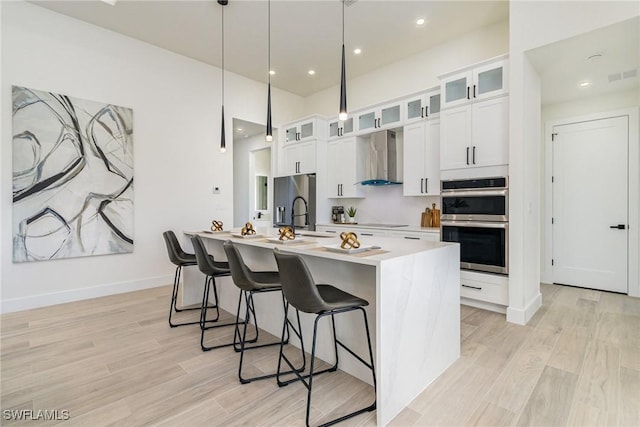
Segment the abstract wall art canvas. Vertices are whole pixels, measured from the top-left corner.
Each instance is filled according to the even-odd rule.
[[[13,262],[24,262],[133,252],[134,203],[133,186],[133,110],[124,107],[74,98],[60,94],[12,86],[13,112]]]

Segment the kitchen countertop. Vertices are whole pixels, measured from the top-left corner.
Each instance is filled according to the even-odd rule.
[[[247,265],[256,271],[269,271],[277,268],[273,254],[274,247],[303,256],[310,272],[318,283],[329,283],[370,302],[364,309],[370,320],[371,338],[375,356],[377,404],[376,417],[377,425],[385,426],[460,356],[460,293],[459,244],[372,236],[360,238],[361,244],[381,246],[382,251],[363,256],[330,252],[322,249],[321,245],[338,244],[341,240],[335,235],[329,238],[305,238],[305,243],[293,244],[274,243],[262,237],[246,238],[232,236],[238,229],[227,232],[184,232],[184,249],[191,252],[190,235],[196,234],[202,237],[209,253],[221,260],[226,258],[223,249],[224,241],[231,240],[236,243]],[[283,311],[276,308],[282,303],[280,295],[262,295],[260,304],[255,305],[255,315],[260,318],[260,327],[276,336],[282,333]],[[351,338],[349,344],[356,354],[367,354],[367,349],[360,323],[347,315],[335,317],[336,329]],[[203,277],[197,267],[188,267],[183,270],[182,304],[197,303],[202,297]],[[236,309],[239,289],[231,284],[232,277],[216,278],[219,288],[219,307],[233,313]],[[371,374],[353,357],[340,358],[340,369],[372,385]],[[332,364],[335,348],[329,340],[319,340],[315,356]],[[311,346],[310,339],[313,332],[313,320],[301,312],[306,347]],[[275,236],[277,230],[265,228],[267,236]],[[299,347],[297,340],[292,340],[290,344]]]
[[[321,226],[328,227],[339,226],[337,227],[348,226],[354,228],[380,229],[384,230],[393,231],[425,232],[432,233],[440,233],[440,227],[426,227],[406,225],[407,226],[398,226],[388,227],[377,225],[358,224],[346,223],[325,223],[323,224],[316,224],[316,227]]]

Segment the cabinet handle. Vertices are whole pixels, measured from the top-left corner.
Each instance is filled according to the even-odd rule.
[[[476,164],[476,146],[473,146],[472,156],[472,160],[473,164]]]
[[[404,236],[404,239],[415,240],[420,240],[420,238],[416,237]]]
[[[371,233],[360,233],[362,237],[363,236],[373,236],[373,234]]]
[[[425,194],[428,194],[428,178],[425,178]]]
[[[470,99],[470,88],[468,85],[467,90],[467,99]]]
[[[424,112],[424,107],[421,107],[421,118],[424,118],[425,117]]]
[[[424,178],[421,178],[421,194],[423,194],[424,193],[423,188],[424,182]]]
[[[482,287],[477,287],[463,284],[460,286],[476,290],[482,290]]]
[[[469,147],[466,147],[466,164],[469,165]]]
[[[336,231],[334,230],[325,230],[326,233],[334,233],[335,235]]]
[[[430,107],[426,106],[425,108],[426,116],[427,118],[429,116],[428,112],[428,108]]]
[[[473,97],[476,98],[476,86],[474,83],[473,88]]]

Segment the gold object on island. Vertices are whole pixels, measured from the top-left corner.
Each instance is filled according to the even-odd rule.
[[[343,249],[349,249],[351,248],[356,249],[360,247],[360,243],[357,238],[357,234],[353,232],[342,232],[340,235],[342,242],[340,246]]]
[[[223,231],[223,222],[218,220],[213,220],[212,223],[211,231],[217,232],[222,231]]]
[[[279,239],[280,241],[289,240],[294,240],[295,238],[295,234],[292,228],[287,226],[288,227],[283,227],[278,230],[280,234]]]
[[[251,223],[252,222],[248,222],[244,225],[246,226],[241,229],[241,235],[244,236],[251,235],[255,235],[256,233],[256,231]]]

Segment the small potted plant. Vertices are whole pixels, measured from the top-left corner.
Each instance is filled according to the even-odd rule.
[[[357,208],[350,206],[347,210],[347,214],[349,218],[349,222],[351,223],[355,223],[355,216],[357,212]]]

